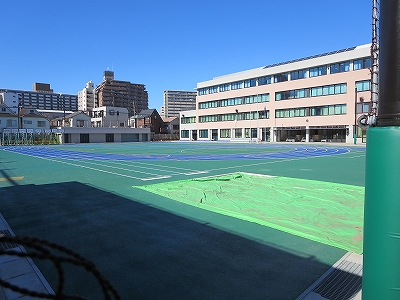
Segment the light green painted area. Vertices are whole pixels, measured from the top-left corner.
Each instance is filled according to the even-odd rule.
[[[303,179],[242,173],[235,173],[216,177],[174,181],[135,187],[177,201],[204,209],[266,226],[329,245],[362,254],[364,193],[364,188],[357,186]]]

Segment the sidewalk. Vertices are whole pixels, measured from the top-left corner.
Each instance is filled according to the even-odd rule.
[[[17,286],[29,289],[29,290],[43,293],[54,294],[54,292],[32,260],[33,259],[6,255],[0,255],[0,278],[5,281]],[[12,300],[16,299],[20,300],[37,299],[29,296],[25,296],[6,288],[0,287],[0,300]],[[0,213],[0,233],[5,235],[16,236],[13,232],[2,215]],[[26,252],[24,248],[16,244],[8,243],[0,243],[0,247],[4,250],[10,249],[17,251]]]

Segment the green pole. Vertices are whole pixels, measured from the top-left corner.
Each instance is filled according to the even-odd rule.
[[[376,127],[368,129],[367,134],[368,138],[366,160],[366,178],[364,218],[364,250],[362,300],[393,299],[400,299],[400,245],[400,157],[399,153],[400,145],[400,126]]]

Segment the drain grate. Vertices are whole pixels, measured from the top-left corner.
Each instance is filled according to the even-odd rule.
[[[18,247],[18,244],[11,242],[0,242],[0,249],[2,250],[6,250]],[[2,236],[6,236],[11,237],[11,235],[9,231],[7,230],[0,230],[0,237]]]
[[[351,299],[361,290],[362,286],[362,266],[356,263],[345,260],[336,267],[324,280],[313,289],[313,292],[317,293],[323,297],[332,300],[346,300]]]

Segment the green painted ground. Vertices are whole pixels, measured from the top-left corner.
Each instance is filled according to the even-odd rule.
[[[267,226],[316,241],[361,254],[362,247],[364,188],[355,186],[294,178],[261,176],[245,173],[236,173],[234,174],[201,179],[192,179],[140,186],[138,188],[187,204],[222,214]]]

